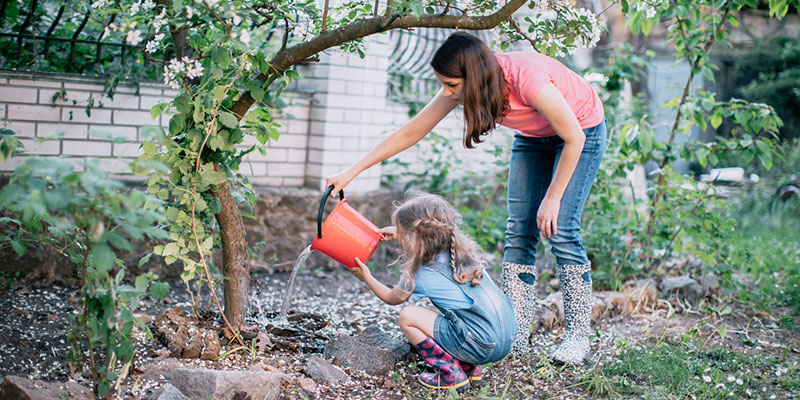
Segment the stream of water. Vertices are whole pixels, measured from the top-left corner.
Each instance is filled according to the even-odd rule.
[[[295,262],[283,300],[280,313],[277,320],[279,324],[288,324],[287,316],[292,297],[297,274],[300,269],[305,266],[307,258],[311,255],[313,251],[309,245],[307,248],[303,250]]]

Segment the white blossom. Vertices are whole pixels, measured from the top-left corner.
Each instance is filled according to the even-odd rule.
[[[707,375],[703,375],[703,377],[702,377],[704,382],[709,383],[713,380],[712,379],[711,377]]]
[[[240,32],[239,39],[240,41],[248,45],[251,39],[251,36],[248,30],[244,29]]]
[[[95,0],[91,5],[92,8],[99,8],[104,6],[107,4],[107,0]]]
[[[234,26],[238,26],[241,23],[242,19],[239,15],[234,13],[232,19],[234,20],[232,21]]]
[[[188,58],[184,57],[187,69],[186,76],[191,79],[202,76],[204,70],[202,64],[195,60],[188,60]]]
[[[135,46],[139,44],[143,39],[141,30],[136,29],[136,30],[129,31],[126,36],[126,42],[131,44]]]
[[[147,43],[145,47],[145,51],[150,54],[151,54],[158,50],[159,44],[160,44],[157,40],[152,40]]]
[[[135,14],[139,12],[140,4],[141,6],[141,1],[140,1],[131,5],[131,6],[129,10],[131,14]]]
[[[151,0],[146,0],[142,3],[142,7],[149,10],[150,9],[154,8],[156,4]]]

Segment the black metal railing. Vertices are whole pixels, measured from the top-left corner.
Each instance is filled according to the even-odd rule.
[[[160,72],[160,67],[149,62],[140,48],[129,44],[120,39],[115,40],[107,35],[108,27],[116,20],[117,14],[102,18],[95,14],[89,2],[74,0],[0,0],[0,68],[62,72],[74,72],[88,74],[107,74],[116,69],[122,69],[139,78],[158,79]]]

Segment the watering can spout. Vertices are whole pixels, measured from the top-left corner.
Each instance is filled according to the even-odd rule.
[[[322,220],[325,204],[335,186],[330,185],[324,193],[320,203],[317,219],[317,233],[311,245],[311,250],[318,250],[339,262],[350,268],[358,268],[354,258],[359,258],[362,262],[367,263],[379,244],[382,235],[374,224],[350,206],[344,196],[343,190],[339,191],[339,202],[324,222]]]

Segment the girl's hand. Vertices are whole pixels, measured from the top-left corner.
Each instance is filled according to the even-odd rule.
[[[334,184],[334,188],[331,192],[331,197],[336,197],[341,190],[350,183],[350,181],[356,177],[350,174],[349,169],[327,177],[325,186],[327,187]]]
[[[546,196],[540,205],[537,215],[537,226],[545,238],[549,238],[557,234],[557,229],[558,217],[560,206],[560,200],[553,199]]]
[[[356,256],[355,261],[359,268],[353,268],[349,270],[355,277],[364,282],[366,277],[371,276],[371,272],[367,266],[367,265],[362,262]]]
[[[389,226],[387,227],[381,228],[378,232],[382,234],[381,241],[388,241],[395,240],[397,239],[396,234],[396,227],[394,226]]]

